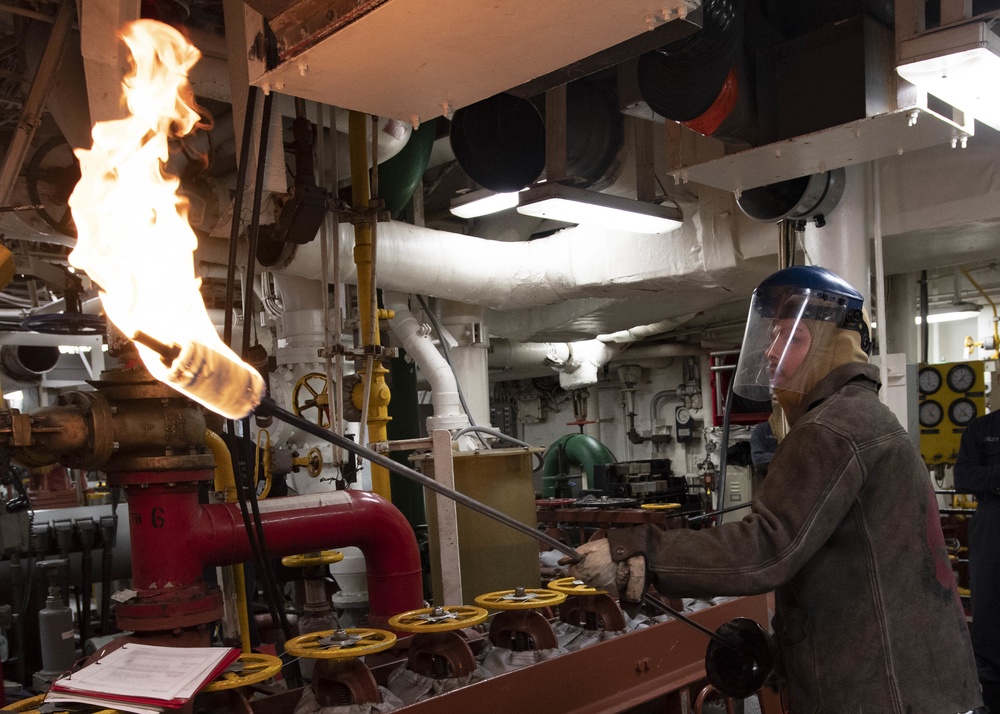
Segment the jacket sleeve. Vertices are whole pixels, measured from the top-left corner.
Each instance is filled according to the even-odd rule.
[[[672,596],[748,595],[767,592],[789,581],[826,541],[849,512],[866,477],[852,439],[827,426],[811,423],[792,430],[778,448],[765,480],[754,500],[752,513],[739,521],[697,531],[682,529],[664,531],[653,525],[608,531],[612,556],[617,562],[638,554],[645,554],[650,574],[661,594]]]
[[[957,491],[979,495],[989,493],[1000,494],[1000,463],[989,465],[987,456],[982,447],[984,422],[980,420],[971,424],[963,433],[954,470],[954,483]]]

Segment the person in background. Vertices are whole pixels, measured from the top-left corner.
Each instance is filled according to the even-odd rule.
[[[971,634],[985,705],[991,714],[1000,714],[1000,410],[972,420],[963,433],[954,472],[955,489],[960,492],[975,494],[978,502],[977,509],[969,525],[969,571],[972,602],[972,617]]]
[[[982,704],[968,630],[944,542],[934,493],[923,461],[894,415],[877,397],[879,369],[867,363],[871,340],[861,294],[823,267],[795,266],[769,276],[755,289],[733,387],[737,395],[760,401],[774,394],[789,423],[747,517],[712,528],[665,530],[650,525],[610,530],[606,539],[581,545],[571,573],[598,588],[617,590],[624,602],[639,602],[649,580],[667,598],[761,594],[775,589],[776,613],[773,621],[790,713],[941,714],[966,712]]]
[[[759,481],[765,476],[769,465],[777,448],[778,442],[769,420],[758,424],[753,428],[750,439],[751,451],[751,459],[756,479],[754,484],[759,486]]]

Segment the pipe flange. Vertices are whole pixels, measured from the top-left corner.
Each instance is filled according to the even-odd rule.
[[[97,392],[68,392],[59,396],[59,404],[79,409],[86,419],[90,438],[86,445],[87,450],[79,462],[81,468],[100,469],[113,454],[114,448],[112,422],[113,418],[112,409],[102,394]]]
[[[186,587],[139,591],[136,596],[127,602],[118,604],[116,610],[118,628],[140,632],[159,631],[193,627],[213,622],[222,618],[224,613],[222,592],[216,587],[200,582]]]

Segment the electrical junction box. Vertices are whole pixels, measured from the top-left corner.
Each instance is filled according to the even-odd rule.
[[[921,455],[929,466],[941,464],[954,464],[957,458],[962,433],[973,419],[984,414],[986,410],[984,362],[980,361],[968,361],[920,365],[917,376],[919,405],[918,410]]]
[[[546,416],[546,411],[539,398],[523,398],[518,400],[518,420],[522,423],[538,423],[544,421]]]

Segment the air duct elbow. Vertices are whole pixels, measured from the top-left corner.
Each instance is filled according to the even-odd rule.
[[[43,374],[53,369],[58,362],[60,354],[57,346],[4,345],[0,351],[0,369],[8,376],[18,381],[30,384],[34,384],[40,381]]]

